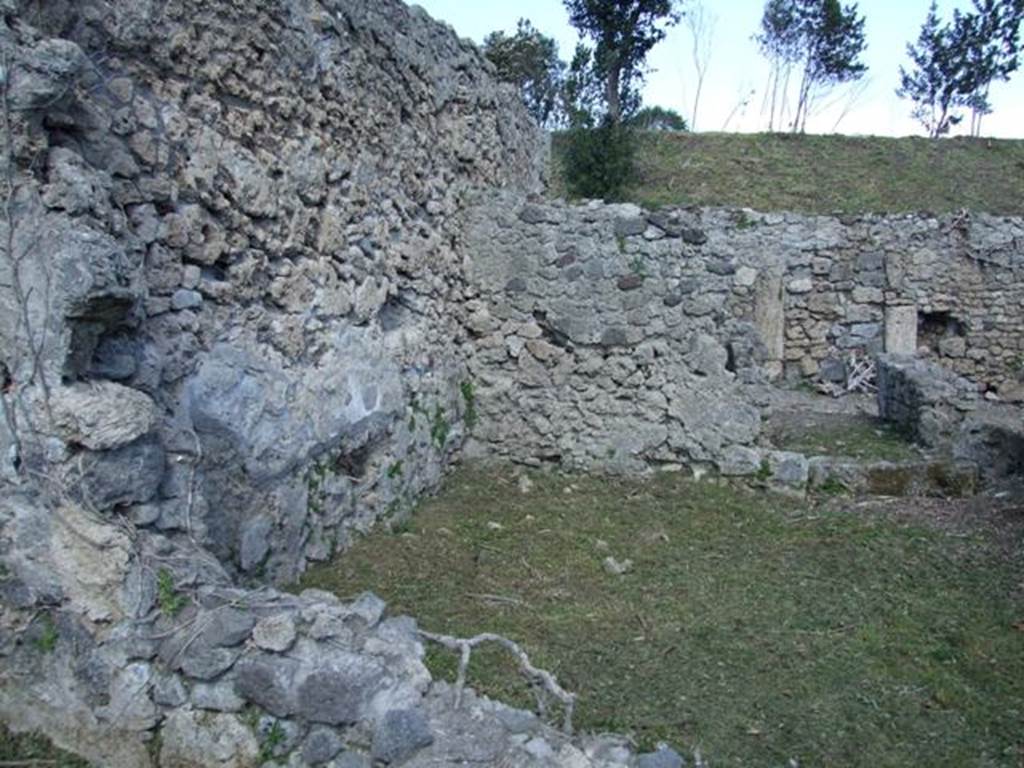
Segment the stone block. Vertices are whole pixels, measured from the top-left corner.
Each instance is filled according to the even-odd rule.
[[[746,476],[755,475],[760,470],[762,459],[761,451],[755,448],[744,446],[730,446],[724,452],[718,463],[719,472],[725,476]]]
[[[754,324],[766,351],[766,363],[781,362],[784,355],[785,312],[781,278],[765,276],[759,281],[755,290],[754,305]]]
[[[294,618],[289,613],[283,613],[266,617],[257,622],[252,632],[253,641],[259,648],[273,652],[282,653],[288,650],[296,640],[296,628]]]
[[[626,237],[638,235],[642,235],[647,228],[647,221],[641,217],[629,217],[627,218],[620,218],[615,221],[615,233],[617,237]]]
[[[307,675],[297,687],[296,695],[298,714],[310,722],[331,725],[351,724],[357,722],[364,714],[369,701],[377,686],[383,677],[382,670],[364,657],[349,653],[333,656],[329,663]]]
[[[916,355],[917,347],[917,332],[918,314],[915,306],[890,306],[885,309],[885,353],[894,355],[911,356]]]
[[[787,286],[787,290],[792,294],[804,294],[809,293],[813,290],[814,284],[812,278],[808,277],[798,278],[790,281]]]
[[[379,723],[374,733],[372,744],[372,758],[389,764],[398,763],[406,759],[419,750],[432,744],[434,740],[428,721],[421,711],[413,709],[390,710]]]
[[[143,392],[110,382],[90,382],[57,388],[52,395],[52,409],[56,428],[60,437],[67,442],[79,444],[91,450],[101,451],[125,446],[146,434],[155,426],[157,414],[156,406],[152,399]]]
[[[303,760],[313,766],[319,766],[333,759],[341,750],[343,746],[343,742],[334,729],[319,726],[312,729],[303,744],[301,752]]]
[[[756,282],[759,273],[756,269],[746,266],[741,266],[736,271],[734,281],[737,286],[744,287],[752,287]]]
[[[883,292],[880,288],[872,287],[855,287],[852,293],[853,301],[857,303],[881,303],[884,297]]]

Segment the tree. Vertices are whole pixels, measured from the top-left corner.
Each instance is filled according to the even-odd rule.
[[[687,121],[676,111],[658,106],[649,106],[641,109],[624,122],[627,127],[639,130],[654,131],[689,131]]]
[[[800,58],[801,27],[797,15],[797,5],[791,0],[767,0],[761,20],[761,30],[755,37],[764,56],[769,59],[770,65],[769,86],[766,92],[766,99],[770,96],[769,131],[774,131],[776,115],[781,119],[785,111],[785,97],[789,89],[789,79],[794,65]]]
[[[644,63],[650,50],[665,37],[666,27],[678,22],[680,16],[674,9],[674,0],[563,0],[572,24],[582,36],[593,40],[592,68],[595,77],[602,87],[606,119],[613,125],[620,125],[624,119],[640,108],[639,87],[643,80]]]
[[[964,14],[954,10],[954,38],[960,42],[965,59],[962,86],[965,106],[971,110],[971,136],[979,136],[982,117],[991,112],[988,96],[992,81],[1006,80],[1019,68],[1020,30],[1024,16],[1024,0],[974,0],[974,13]]]
[[[946,134],[964,118],[960,110],[971,109],[971,135],[979,135],[982,116],[992,111],[987,98],[992,81],[1007,79],[1019,66],[1020,42],[1019,37],[1024,11],[1024,0],[975,0],[973,13],[954,12],[952,23],[942,25],[933,0],[916,42],[907,46],[907,52],[914,66],[910,71],[901,66],[898,96],[911,99],[916,105],[910,114],[924,126],[932,139]]]
[[[520,19],[515,34],[510,36],[501,31],[493,32],[484,39],[483,52],[497,69],[499,78],[516,85],[520,90],[528,110],[540,126],[551,127],[560,120],[559,111],[565,64],[559,59],[557,43],[553,39],[542,34],[526,19]]]
[[[596,122],[602,97],[602,89],[593,67],[591,51],[585,44],[578,44],[562,85],[561,103],[564,115],[570,129],[585,128],[593,128]]]
[[[784,105],[776,104],[779,94],[784,100],[788,91],[790,74],[794,66],[801,66],[801,74],[797,94],[796,109],[791,125],[793,132],[804,131],[815,100],[837,85],[861,78],[868,68],[859,59],[865,48],[864,17],[858,15],[857,3],[842,6],[838,0],[768,0],[762,17],[761,31],[756,37],[763,53],[773,62],[772,105],[772,128],[777,106],[781,115]]]
[[[702,3],[698,2],[690,6],[684,18],[685,25],[690,34],[692,46],[691,51],[696,77],[696,81],[694,101],[690,124],[692,130],[696,130],[697,118],[702,91],[712,52],[712,43],[717,22],[717,16],[710,12]]]
[[[907,44],[907,52],[915,68],[909,72],[900,66],[900,86],[896,92],[899,97],[911,99],[916,103],[911,115],[922,124],[932,138],[943,135],[963,118],[952,111],[959,105],[959,84],[963,62],[962,54],[956,50],[957,46],[951,28],[940,26],[936,1],[932,0],[928,14],[922,26],[916,44]]]

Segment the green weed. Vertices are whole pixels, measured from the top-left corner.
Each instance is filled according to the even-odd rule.
[[[175,617],[187,605],[187,598],[177,590],[172,572],[167,569],[160,569],[157,576],[157,603],[162,613],[169,618]]]
[[[465,406],[465,422],[468,430],[472,430],[476,425],[478,418],[476,407],[476,394],[474,385],[471,381],[467,380],[460,383],[460,389]]]
[[[36,647],[41,653],[46,654],[52,653],[56,648],[59,637],[59,634],[55,623],[52,617],[48,614],[44,614],[40,619],[41,629],[34,641]]]
[[[441,406],[437,405],[435,409],[431,423],[431,428],[430,432],[432,440],[439,449],[443,450],[447,442],[450,431],[450,425]]]

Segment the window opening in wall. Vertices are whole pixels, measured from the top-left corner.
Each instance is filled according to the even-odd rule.
[[[939,355],[944,341],[962,338],[966,335],[963,323],[948,311],[938,311],[936,312],[918,312],[918,352],[926,356]]]

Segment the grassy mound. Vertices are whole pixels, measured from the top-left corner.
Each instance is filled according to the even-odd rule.
[[[784,765],[792,758],[807,766],[1018,765],[1024,751],[1024,616],[1020,562],[979,532],[954,534],[924,520],[849,506],[854,502],[800,503],[668,475],[641,482],[535,474],[532,491],[521,493],[514,473],[468,468],[451,477],[441,495],[421,505],[410,526],[369,536],[343,557],[308,574],[302,583],[349,596],[371,588],[389,601],[393,610],[415,614],[425,629],[467,636],[487,630],[521,641],[537,664],[556,671],[561,682],[581,695],[577,723],[585,729],[627,731],[646,747],[662,739],[687,748],[698,745],[715,766]],[[487,693],[528,706],[531,701],[506,657],[481,650],[472,659],[470,682]],[[436,675],[452,676],[455,660],[445,651],[431,648],[428,661]],[[609,556],[632,567],[616,576],[603,563]]]
[[[638,180],[627,190],[626,199],[651,207],[666,205],[702,205],[747,207],[763,211],[789,211],[806,213],[925,212],[943,213],[964,208],[998,214],[1024,214],[1024,141],[962,138],[948,139],[901,138],[774,134],[650,133],[641,136],[637,156]],[[557,134],[553,142],[552,194],[564,197],[565,187],[560,175],[560,153],[565,144]]]

